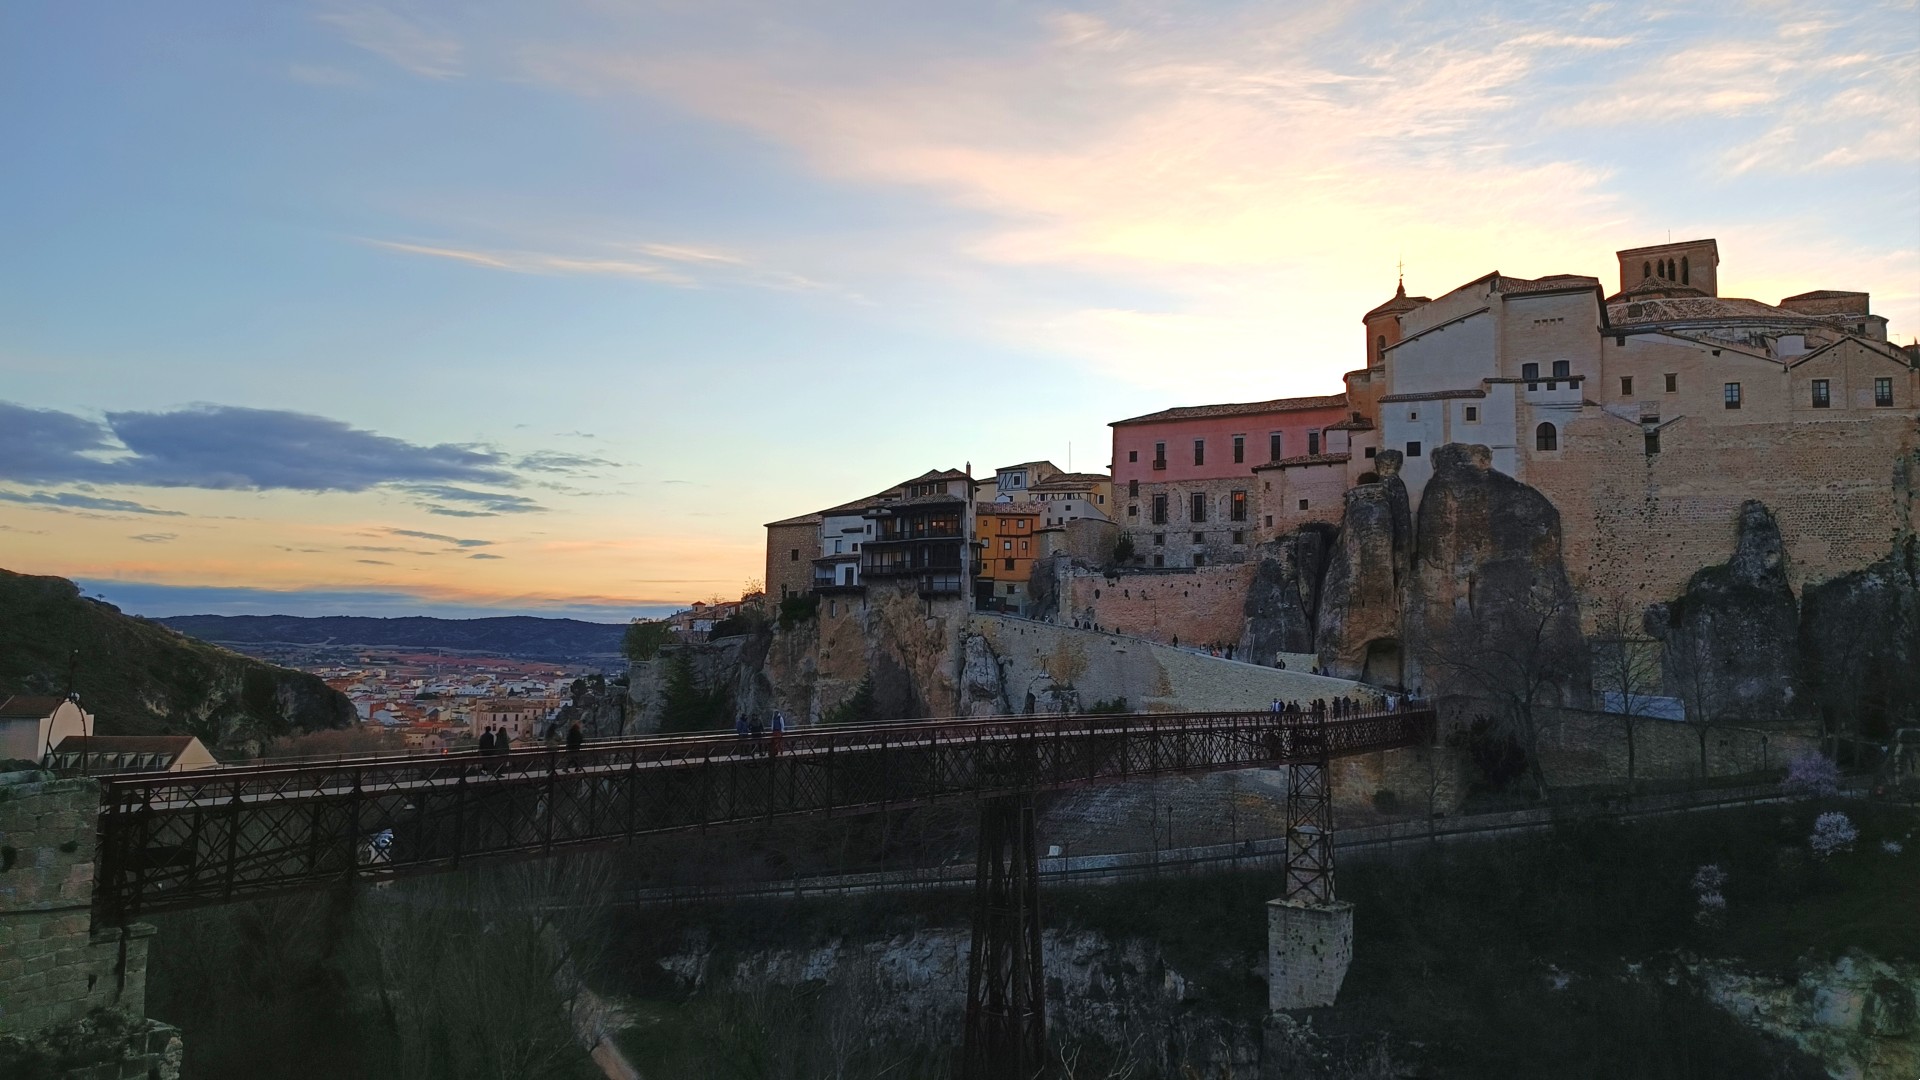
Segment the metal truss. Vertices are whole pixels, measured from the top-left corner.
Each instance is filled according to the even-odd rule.
[[[451,868],[475,859],[532,855],[646,835],[791,816],[848,814],[1174,773],[1293,764],[1414,744],[1431,729],[1431,711],[1405,711],[1325,720],[1261,712],[938,720],[789,731],[776,757],[763,742],[722,735],[634,738],[589,744],[575,755],[536,749],[501,756],[467,753],[103,778],[100,857],[95,890],[95,916],[112,926],[148,911],[188,907],[353,878],[372,879]]]
[[[965,1031],[960,1080],[1032,1080],[1046,1069],[1045,988],[1040,918],[1037,836],[1031,795],[992,797],[981,806]]]
[[[1301,756],[1290,762],[1287,804],[1287,830],[1284,863],[1284,899],[1327,904],[1334,898],[1334,872],[1332,838],[1330,764],[1331,742],[1323,722],[1301,727],[1294,732],[1296,752]]]

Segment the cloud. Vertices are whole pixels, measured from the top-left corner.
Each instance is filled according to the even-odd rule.
[[[383,484],[444,481],[510,484],[517,481],[503,453],[452,444],[422,445],[356,428],[331,418],[290,411],[206,405],[165,412],[108,412],[105,424],[54,410],[36,410],[0,401],[0,479],[30,482],[68,481],[231,490],[363,491]]]
[[[529,275],[624,277],[684,288],[712,285],[744,285],[783,291],[827,290],[849,299],[863,299],[856,294],[790,271],[760,265],[744,256],[682,245],[651,243],[599,243],[593,246],[575,245],[576,250],[489,249],[456,244],[361,238],[362,243],[398,253],[447,260],[491,270]]]
[[[503,556],[486,553],[475,553],[468,555],[468,558],[478,560],[499,560],[504,558]]]
[[[526,615],[621,624],[635,617],[658,617],[683,608],[686,604],[665,600],[594,596],[521,596],[459,593],[431,590],[363,590],[326,587],[279,589],[185,585],[121,579],[88,579],[75,582],[85,591],[102,593],[124,611],[152,618],[196,614],[366,615],[396,617],[417,615],[450,618],[473,618]]]
[[[447,485],[406,485],[404,489],[421,498],[416,503],[434,514],[459,517],[476,517],[523,513],[545,512],[546,508],[529,498],[512,494],[482,491]],[[446,502],[476,504],[473,508],[446,506]]]
[[[185,516],[183,512],[161,509],[133,501],[100,497],[71,492],[21,492],[0,491],[0,500],[62,511],[75,509],[163,516]]]
[[[129,539],[143,543],[154,544],[170,542],[178,538],[176,533],[144,533],[130,536]]]
[[[427,21],[372,4],[338,7],[318,16],[319,21],[332,27],[352,44],[380,56],[406,71],[427,78],[442,79],[461,75],[465,48],[458,39]]]
[[[550,472],[574,474],[585,473],[595,469],[620,467],[618,463],[602,458],[558,452],[543,451],[522,456],[514,463],[516,468],[527,471]]]
[[[392,566],[392,562],[372,559],[359,559],[355,562],[362,564],[376,566]]]
[[[491,546],[496,542],[488,540],[457,538],[447,535],[407,529],[388,528],[384,531],[391,535],[436,541],[464,548]]]

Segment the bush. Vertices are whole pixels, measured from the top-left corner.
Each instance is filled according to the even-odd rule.
[[[1839,812],[1829,812],[1818,815],[1809,842],[1814,854],[1823,859],[1836,853],[1850,850],[1859,837],[1858,830],[1846,814]]]
[[[664,661],[666,668],[663,683],[660,732],[665,733],[730,728],[729,710],[730,696],[725,686],[705,686],[697,676],[688,653],[683,649],[667,653]]]
[[[827,714],[825,722],[839,724],[870,723],[880,721],[880,717],[876,693],[871,675],[862,679],[852,696]]]
[[[1466,749],[1476,775],[1471,787],[1480,791],[1495,793],[1503,791],[1525,772],[1527,765],[1525,750],[1511,734],[1498,729],[1490,717],[1477,714],[1465,730],[1456,729],[1448,735],[1447,746]]]
[[[778,624],[782,630],[790,630],[800,623],[812,620],[817,616],[818,604],[818,597],[810,593],[805,595],[784,597],[779,603]]]
[[[1093,715],[1108,715],[1125,714],[1128,710],[1127,698],[1117,697],[1110,700],[1098,700],[1082,711],[1086,714]]]
[[[1129,535],[1122,535],[1116,543],[1113,552],[1113,563],[1123,566],[1132,562],[1136,553],[1133,538]]]
[[[1838,793],[1840,776],[1837,765],[1830,759],[1816,751],[1810,751],[1795,756],[1789,762],[1783,788],[1793,797],[1803,799],[1830,797]]]
[[[662,647],[673,642],[674,636],[671,626],[664,621],[635,619],[629,624],[623,639],[623,652],[630,660],[641,662],[652,660],[659,652]]]

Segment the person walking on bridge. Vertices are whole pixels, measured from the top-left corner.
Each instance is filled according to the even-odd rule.
[[[584,734],[579,723],[575,721],[568,730],[565,741],[569,768],[578,772],[581,768],[579,753],[584,740]]]
[[[495,739],[492,726],[488,726],[478,741],[478,751],[484,755],[491,755],[494,749]]]
[[[769,752],[771,757],[777,757],[781,748],[782,738],[787,725],[783,711],[777,710],[773,714],[770,730]]]

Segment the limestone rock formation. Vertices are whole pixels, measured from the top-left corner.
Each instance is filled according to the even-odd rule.
[[[1649,633],[1663,640],[1663,677],[1669,691],[1683,700],[1691,716],[1710,718],[1732,716],[1753,720],[1785,717],[1793,708],[1796,694],[1793,675],[1798,669],[1799,607],[1789,583],[1784,544],[1774,515],[1761,503],[1750,499],[1740,509],[1735,550],[1727,563],[1697,570],[1681,597],[1650,609],[1646,621]]]
[[[1484,445],[1447,444],[1433,451],[1433,474],[1424,490],[1415,533],[1412,574],[1403,623],[1407,640],[1432,646],[1459,632],[1464,620],[1484,634],[1507,626],[1517,632],[1531,622],[1535,646],[1569,687],[1585,687],[1585,646],[1580,632],[1578,604],[1564,566],[1560,514],[1542,492],[1491,468],[1491,451]],[[1407,658],[1409,682],[1418,682],[1418,650]]]
[[[964,638],[960,692],[960,714],[971,716],[1003,715],[1009,712],[1000,664],[987,639],[981,635],[969,633]]]
[[[1855,731],[1877,741],[1889,737],[1894,728],[1920,724],[1920,550],[1913,537],[1907,537],[1895,553],[1869,567],[1804,589],[1798,638],[1804,685],[1810,704],[1821,712],[1830,730]]]
[[[1246,600],[1244,629],[1239,646],[1240,657],[1258,663],[1267,663],[1278,653],[1310,653],[1315,651],[1316,622],[1319,611],[1321,588],[1329,557],[1338,535],[1336,526],[1314,522],[1258,547],[1255,575]]]
[[[1411,536],[1408,494],[1399,474],[1400,453],[1386,450],[1376,457],[1377,483],[1357,486],[1346,492],[1343,523],[1329,557],[1319,604],[1318,629],[1314,641],[1323,671],[1389,686],[1401,684],[1401,610]]]

